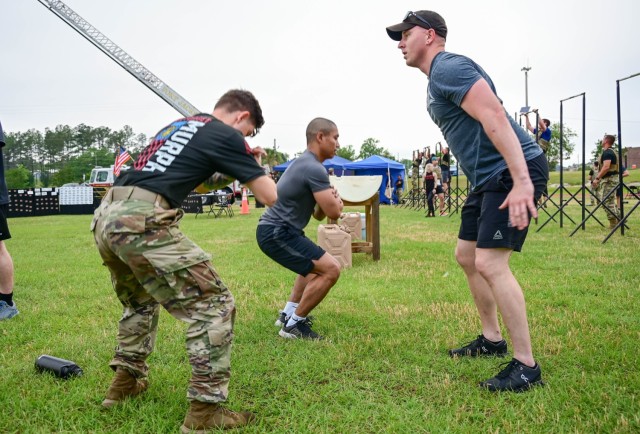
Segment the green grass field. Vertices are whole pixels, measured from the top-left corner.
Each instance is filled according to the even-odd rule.
[[[259,421],[242,432],[314,433],[515,432],[627,433],[640,432],[640,352],[637,345],[640,338],[640,252],[639,248],[640,210],[635,213],[624,236],[616,234],[605,244],[601,243],[608,232],[593,220],[571,238],[574,225],[553,223],[536,232],[546,218],[532,225],[523,253],[513,255],[512,267],[525,291],[534,350],[547,385],[522,394],[493,394],[479,389],[476,383],[496,374],[503,359],[449,359],[446,349],[474,338],[481,328],[463,274],[452,255],[460,216],[425,219],[422,211],[389,207],[381,207],[381,261],[375,262],[365,254],[355,254],[353,268],[344,271],[337,285],[315,311],[314,329],[328,338],[323,342],[290,341],[279,338],[273,323],[289,292],[294,275],[263,256],[255,242],[255,226],[261,211],[252,207],[249,215],[215,219],[185,215],[182,230],[214,256],[212,261],[235,296],[238,308],[229,407],[257,412]],[[16,265],[15,299],[21,315],[0,323],[0,410],[0,433],[154,433],[177,432],[187,408],[186,389],[190,371],[184,348],[185,325],[162,313],[156,350],[150,358],[150,389],[142,396],[108,411],[99,405],[113,375],[107,365],[112,355],[121,310],[88,229],[91,216],[52,216],[9,220],[13,238],[7,244]],[[67,381],[34,372],[34,361],[42,353],[76,361],[84,370],[85,376]],[[306,233],[314,240],[318,223],[311,222]],[[566,209],[579,222],[579,206]]]

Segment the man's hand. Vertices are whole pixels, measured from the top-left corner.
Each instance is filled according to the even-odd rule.
[[[317,205],[317,209],[320,211],[326,216],[331,219],[337,220],[342,213],[344,205],[335,187],[330,185],[330,188],[317,192],[313,193]]]
[[[337,190],[334,186],[331,186],[332,191],[334,198],[336,198],[338,200],[340,209],[341,211],[344,207],[344,205]]]
[[[526,182],[520,182],[514,185],[504,202],[500,205],[499,209],[504,209],[508,207],[509,213],[509,220],[511,224],[519,230],[526,228],[530,221],[529,212],[533,218],[538,218],[538,213],[534,201],[534,187],[530,180]]]

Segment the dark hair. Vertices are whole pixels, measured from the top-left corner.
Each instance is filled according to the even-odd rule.
[[[614,135],[608,135],[608,134],[604,136],[604,140],[608,143],[613,146],[613,143],[614,145],[616,139]]]
[[[545,118],[542,119],[546,126],[549,127],[550,125],[550,120]]]
[[[337,128],[336,124],[332,121],[325,118],[319,117],[312,120],[308,125],[306,130],[306,134],[307,144],[312,143],[315,139],[318,132],[323,132],[321,133],[327,134]]]
[[[240,111],[248,111],[250,114],[250,120],[254,123],[255,127],[254,131],[251,136],[257,135],[260,129],[264,124],[264,120],[259,102],[251,92],[244,90],[235,89],[227,92],[219,99],[214,108],[214,109],[223,108],[229,112]]]

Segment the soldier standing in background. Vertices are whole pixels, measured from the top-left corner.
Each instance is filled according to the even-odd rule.
[[[417,155],[413,160],[412,165],[412,190],[420,189],[420,183],[419,181],[420,177],[419,175],[420,171],[420,167],[422,164],[423,158],[423,154],[418,150]]]
[[[595,200],[600,201],[597,193],[597,189],[594,185],[595,179],[599,171],[599,162],[595,160],[592,167],[589,172],[589,180],[591,188],[590,200],[590,204],[586,206],[591,206],[595,205]]]
[[[597,188],[599,199],[603,201],[610,225],[610,229],[613,229],[617,224],[619,220],[619,213],[616,201],[616,197],[615,193],[608,193],[617,188],[618,184],[618,170],[620,162],[617,154],[613,148],[615,141],[615,136],[606,134],[602,140],[603,151],[599,159],[599,165],[600,169],[596,175],[593,185]],[[610,195],[604,199],[607,194]]]

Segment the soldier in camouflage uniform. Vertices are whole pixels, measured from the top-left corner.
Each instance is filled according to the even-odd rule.
[[[419,174],[421,165],[423,160],[423,155],[421,152],[417,152],[417,157],[413,159],[412,166],[412,190],[416,191],[415,190],[420,188],[419,180],[420,178]]]
[[[603,151],[599,159],[599,171],[596,175],[593,184],[597,189],[597,194],[599,199],[603,200],[603,205],[605,208],[610,225],[610,229],[613,229],[617,224],[619,220],[619,213],[617,205],[615,192],[610,194],[611,190],[616,190],[618,186],[618,178],[619,158],[616,152],[613,148],[615,141],[615,136],[611,135],[605,135],[602,141]],[[608,198],[604,199],[608,194]]]
[[[600,202],[600,199],[598,195],[598,189],[594,185],[595,179],[598,174],[599,170],[599,162],[595,161],[592,168],[589,172],[589,176],[590,190],[591,194],[590,195],[590,204],[586,206],[594,206],[597,198],[597,202]]]
[[[147,148],[143,150],[132,168],[121,173],[95,213],[91,228],[100,254],[111,274],[112,284],[124,311],[119,324],[115,355],[110,365],[116,374],[103,402],[104,407],[110,407],[127,398],[144,392],[148,386],[147,377],[149,369],[146,362],[154,347],[161,306],[174,317],[189,324],[186,337],[186,347],[193,372],[186,397],[192,402],[181,431],[230,428],[247,424],[255,418],[250,412],[236,413],[219,406],[227,399],[230,374],[230,359],[235,311],[234,298],[209,261],[211,257],[181,233],[178,224],[184,213],[179,207],[188,194],[202,184],[208,189],[228,184],[230,176],[249,186],[258,200],[272,206],[276,198],[275,184],[258,163],[263,151],[259,148],[250,149],[244,138],[257,132],[264,122],[259,104],[248,91],[229,91],[217,102],[212,115],[200,114],[176,121],[161,130]]]
[[[446,216],[447,214],[444,209],[445,205],[444,196],[444,191],[442,185],[442,171],[439,165],[439,161],[438,157],[434,157],[431,159],[433,167],[433,171],[437,177],[436,187],[435,185],[436,192],[435,192],[438,198],[439,214],[441,216]]]

